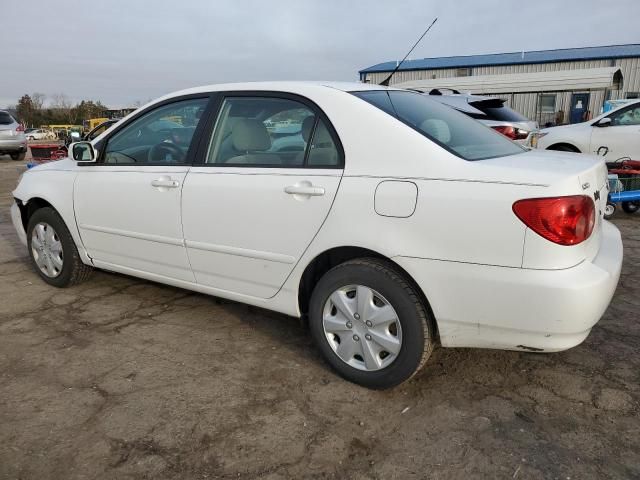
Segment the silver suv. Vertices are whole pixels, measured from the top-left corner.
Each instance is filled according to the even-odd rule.
[[[481,122],[520,144],[526,145],[532,133],[538,130],[538,123],[530,120],[519,113],[504,105],[505,100],[498,98],[461,93],[456,90],[442,89],[434,89],[424,95],[429,95],[429,98],[449,106]],[[444,93],[445,90],[453,93]]]
[[[27,150],[27,142],[24,131],[24,127],[17,122],[7,111],[0,110],[0,155],[9,154],[13,160],[24,160]]]

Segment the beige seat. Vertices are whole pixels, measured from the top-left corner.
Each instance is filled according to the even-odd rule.
[[[338,155],[333,141],[324,123],[320,121],[316,129],[313,140],[312,147],[309,151],[308,165],[313,166],[333,166],[338,164]],[[308,116],[303,122],[301,128],[301,133],[306,145],[310,142],[315,120],[315,116]],[[300,152],[297,164],[302,165],[304,160],[304,156],[305,152]]]
[[[282,163],[280,156],[272,153],[263,153],[271,149],[271,138],[266,128],[262,122],[256,119],[239,119],[233,127],[232,134],[232,141],[234,149],[244,153],[228,159],[225,163],[240,164],[252,164],[273,165]]]

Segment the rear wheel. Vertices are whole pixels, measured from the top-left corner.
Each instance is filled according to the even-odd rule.
[[[626,213],[631,214],[637,212],[640,208],[640,201],[631,201],[627,202],[622,202],[622,208]]]
[[[309,317],[311,333],[316,344],[329,364],[344,378],[369,388],[381,389],[393,387],[412,377],[424,364],[432,352],[434,344],[434,333],[433,322],[415,289],[392,264],[375,258],[351,260],[335,267],[324,275],[315,287],[310,302]]]
[[[59,214],[51,208],[47,207],[36,211],[29,220],[27,231],[28,248],[32,263],[37,272],[46,283],[58,287],[67,287],[81,282],[88,278],[93,269],[82,262],[75,244],[70,233]]]
[[[25,160],[26,152],[20,152],[18,153],[11,153],[10,155],[12,160],[17,161]]]

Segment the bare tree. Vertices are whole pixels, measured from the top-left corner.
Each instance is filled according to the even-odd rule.
[[[72,110],[72,103],[68,97],[63,93],[59,93],[52,95],[52,103],[51,108],[56,112],[59,117],[69,124],[73,123],[74,117],[74,113]]]
[[[46,95],[42,93],[35,92],[30,96],[32,105],[35,110],[40,110],[43,108],[45,100],[46,100]]]

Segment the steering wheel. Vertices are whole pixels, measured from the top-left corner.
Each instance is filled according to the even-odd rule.
[[[164,158],[167,153],[171,155],[175,162],[180,162],[184,160],[185,152],[181,148],[176,145],[172,143],[167,142],[163,142],[153,146],[148,153],[148,163],[160,162],[165,161]]]

